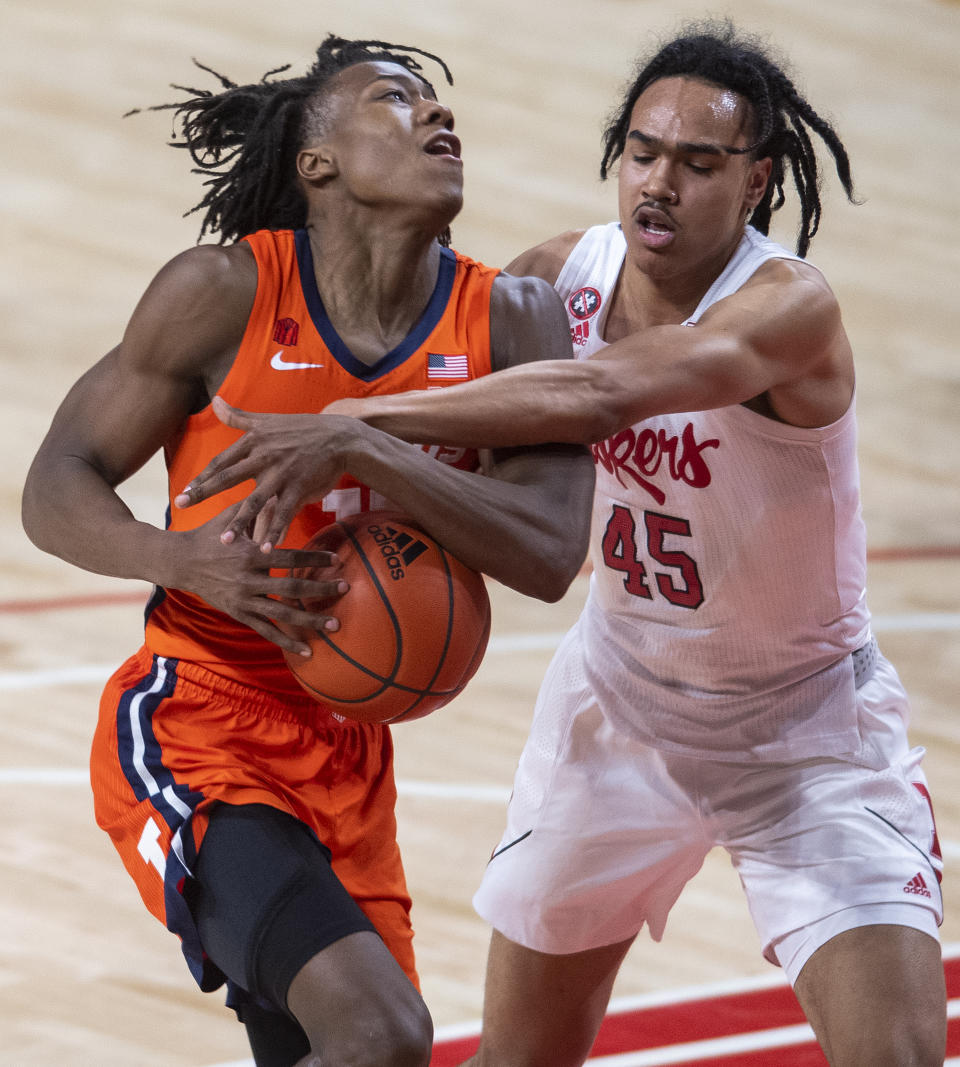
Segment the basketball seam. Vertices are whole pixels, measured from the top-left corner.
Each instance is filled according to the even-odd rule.
[[[445,630],[439,654],[431,666],[432,673],[425,686],[417,686],[401,683],[397,678],[403,671],[405,646],[403,629],[398,612],[391,599],[388,589],[375,568],[374,561],[378,559],[367,552],[354,523],[341,520],[337,523],[371,583],[372,590],[385,610],[392,628],[395,644],[395,655],[389,672],[383,673],[354,658],[361,653],[355,650],[353,655],[336,643],[336,633],[316,632],[328,654],[333,652],[337,660],[378,684],[374,691],[355,698],[324,693],[322,679],[309,680],[298,674],[301,685],[317,699],[336,708],[354,706],[361,707],[379,699],[391,690],[409,697],[407,706],[388,718],[377,720],[381,725],[397,722],[411,716],[420,717],[424,712],[417,713],[424,703],[439,698],[446,704],[462,691],[482,659],[481,646],[485,641],[479,642],[466,668],[462,671],[454,684],[446,688],[436,688],[435,684],[446,665],[456,631],[457,597],[451,557],[444,547],[427,535],[435,550],[435,558],[442,562],[446,600]],[[487,601],[485,634],[489,635],[490,609]]]

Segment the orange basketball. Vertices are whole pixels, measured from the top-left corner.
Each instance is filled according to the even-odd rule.
[[[314,651],[310,660],[285,651],[286,661],[304,689],[340,715],[362,722],[390,723],[421,718],[443,706],[460,693],[479,666],[488,642],[491,612],[483,576],[465,566],[408,519],[393,512],[367,512],[337,522],[319,532],[306,548],[335,551],[343,564],[342,575],[351,588],[329,608],[341,625],[337,631],[304,635]]]

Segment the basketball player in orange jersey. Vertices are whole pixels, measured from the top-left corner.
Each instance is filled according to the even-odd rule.
[[[461,207],[462,165],[451,110],[439,103],[410,48],[330,37],[307,75],[240,86],[221,77],[221,93],[200,92],[178,105],[185,145],[208,178],[203,231],[219,232],[221,243],[184,251],[161,270],[134,311],[121,343],[78,381],[60,408],[32,466],[24,493],[23,522],[35,544],[86,569],[156,583],[147,611],[145,645],[108,681],[91,759],[97,822],[109,833],[150,911],[179,936],[191,971],[204,990],[230,982],[230,999],[247,1028],[257,1065],[328,1064],[340,1067],[423,1067],[430,1059],[432,1026],[416,985],[408,897],[396,841],[391,741],[388,728],[340,721],[303,693],[284,663],[280,649],[309,650],[275,625],[336,628],[336,620],[277,599],[345,593],[328,554],[297,551],[316,530],[340,517],[390,503],[411,515],[466,564],[526,593],[551,601],[563,594],[586,554],[593,470],[586,448],[566,445],[505,450],[487,458],[482,476],[473,449],[409,445],[351,419],[339,419],[322,447],[328,478],[280,546],[266,553],[242,530],[220,538],[245,491],[192,510],[172,509],[165,531],[133,518],[114,489],[160,448],[165,452],[173,494],[239,434],[222,426],[209,409],[215,393],[237,405],[280,412],[319,411],[338,397],[446,387],[535,356],[568,356],[563,309],[549,284],[504,276],[445,248],[448,226]],[[330,567],[317,581],[295,580],[285,573],[299,564]]]
[[[908,700],[893,668],[876,649],[865,598],[865,545],[856,466],[853,359],[835,298],[820,272],[802,259],[821,218],[813,135],[828,145],[848,196],[852,185],[844,145],[760,45],[723,24],[695,27],[664,45],[638,72],[606,134],[602,173],[619,160],[619,222],[558,236],[520,256],[508,269],[551,281],[564,299],[580,360],[521,367],[448,392],[346,402],[333,406],[402,436],[499,446],[554,439],[592,442],[597,467],[591,589],[582,617],[563,642],[543,685],[509,805],[507,828],[475,899],[478,911],[493,924],[481,1048],[471,1063],[488,1067],[571,1067],[587,1058],[621,961],[644,922],[659,940],[671,907],[712,846],[725,847],[739,872],[766,957],[783,968],[834,1067],[929,1067],[943,1062],[946,1028],[944,980],[938,941],[941,861],[921,760],[907,740]],[[307,437],[306,420],[232,413],[217,404],[228,423],[250,430],[245,439],[192,484],[191,500],[216,487],[255,474],[289,513],[310,486],[310,470],[276,447],[291,425]],[[791,175],[801,204],[797,256],[764,236]]]

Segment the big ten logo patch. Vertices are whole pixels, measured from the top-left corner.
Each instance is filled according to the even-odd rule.
[[[601,297],[599,291],[592,287],[583,287],[569,297],[568,306],[571,314],[579,320],[587,319],[596,313],[601,305]]]
[[[598,290],[590,286],[581,288],[571,295],[568,301],[568,310],[572,319],[577,320],[571,324],[570,329],[572,343],[576,346],[583,346],[588,342],[590,335],[590,324],[588,320],[598,312],[602,304],[601,296]]]

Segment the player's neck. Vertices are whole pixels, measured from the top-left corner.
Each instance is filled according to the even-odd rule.
[[[437,278],[440,250],[436,240],[420,231],[415,233],[360,234],[336,227],[322,228],[308,227],[317,286],[327,312],[334,321],[338,319],[369,326],[378,324],[389,333],[405,322],[409,325],[420,314],[433,292]]]
[[[424,236],[422,231],[403,241],[394,234],[371,240],[367,235],[351,235],[343,228],[316,229],[308,226],[318,292],[330,322],[356,359],[372,364],[403,341],[425,309],[435,289],[439,270],[440,248],[435,239]]]
[[[725,268],[734,248],[731,252],[697,263],[693,268],[674,271],[660,269],[655,265],[632,262],[628,253],[618,281],[604,339],[610,342],[619,338],[610,335],[616,330],[622,331],[620,335],[655,326],[682,323],[693,314],[703,297]]]

